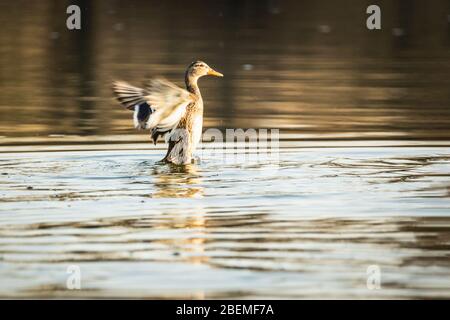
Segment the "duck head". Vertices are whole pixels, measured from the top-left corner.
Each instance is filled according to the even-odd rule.
[[[223,77],[222,73],[216,71],[207,65],[205,62],[201,61],[196,61],[192,63],[191,63],[188,68],[186,72],[186,77],[197,79],[203,76],[207,76],[208,75],[212,76]]]

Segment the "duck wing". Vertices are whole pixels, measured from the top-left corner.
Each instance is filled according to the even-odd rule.
[[[125,82],[121,81],[114,81],[113,84],[113,90],[118,100],[123,106],[129,110],[134,110],[134,114],[133,119],[135,128],[140,129],[147,129],[147,123],[151,115],[154,111],[154,107],[148,104],[145,98],[147,93],[145,89],[133,86]]]
[[[129,110],[135,110],[136,105],[139,105],[143,103],[148,103],[144,97],[148,94],[145,89],[133,86],[123,81],[113,81],[113,90],[118,100],[123,106]]]
[[[183,116],[186,110],[186,107],[195,100],[194,96],[186,90],[181,88],[166,80],[162,79],[151,79],[146,85],[145,89],[148,93],[145,97],[147,102],[155,106],[155,111],[152,119],[150,119],[150,128],[157,127],[161,129],[171,129],[175,127]]]
[[[176,127],[181,119],[185,114],[186,108],[189,104],[195,101],[195,97],[187,91],[164,79],[152,79],[142,88],[135,87],[121,81],[117,81],[113,83],[113,89],[120,103],[128,109],[135,111],[135,127],[140,128],[151,129],[152,133],[152,138],[155,143],[159,135],[163,135]]]

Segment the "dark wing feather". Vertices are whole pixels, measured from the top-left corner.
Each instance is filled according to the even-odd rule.
[[[135,106],[133,121],[134,119],[134,124],[135,128],[142,129],[146,129],[148,121],[153,111],[149,104],[145,102]]]

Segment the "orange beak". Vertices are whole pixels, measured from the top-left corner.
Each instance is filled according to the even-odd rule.
[[[214,70],[212,68],[210,69],[209,70],[207,74],[212,76],[223,77],[223,74]]]

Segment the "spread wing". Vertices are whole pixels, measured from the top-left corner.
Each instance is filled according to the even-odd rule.
[[[194,101],[194,97],[187,91],[166,80],[160,79],[153,79],[148,82],[144,88],[135,87],[121,81],[117,81],[113,83],[113,89],[120,103],[128,109],[135,111],[135,127],[147,129],[151,129],[153,139],[155,143],[159,135],[163,135],[176,127],[186,111],[186,107]],[[144,114],[146,117],[139,116]]]
[[[150,121],[151,121],[150,127],[158,127],[162,129],[170,129],[175,126],[184,114],[187,106],[194,101],[194,97],[187,91],[166,80],[160,79],[153,79],[148,82],[145,89],[148,93],[145,97],[146,101],[152,105],[154,105],[156,110],[153,117]]]
[[[119,102],[126,108],[130,110],[134,110],[136,106],[141,104],[147,102],[144,97],[145,97],[147,93],[144,89],[137,87],[131,85],[125,82],[121,81],[114,81],[113,84],[113,90]]]

